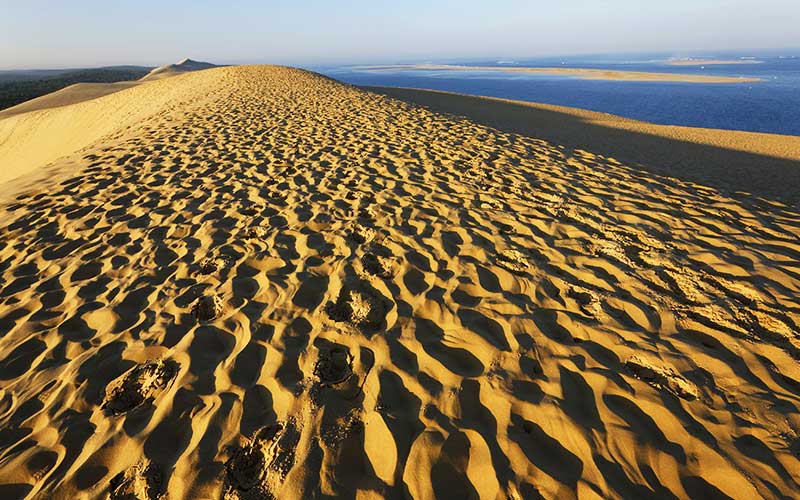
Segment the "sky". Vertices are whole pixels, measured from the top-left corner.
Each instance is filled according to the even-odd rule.
[[[136,0],[0,0],[0,69],[86,67],[126,64],[160,66],[188,57],[220,64],[269,63],[297,65],[408,62],[465,58],[530,58],[543,56],[635,52],[665,52],[677,55],[693,51],[718,51],[731,49],[800,48],[800,0],[447,0],[443,1],[405,0],[306,0],[284,1]]]

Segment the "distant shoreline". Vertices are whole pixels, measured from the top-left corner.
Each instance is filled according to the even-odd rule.
[[[491,71],[513,73],[529,73],[549,75],[562,75],[573,76],[586,80],[636,81],[657,82],[710,83],[748,83],[764,81],[759,78],[680,74],[630,71],[580,68],[517,67],[468,66],[450,65],[417,64],[413,65],[360,66],[355,69],[376,72],[398,70],[436,70],[459,71]]]
[[[677,60],[669,60],[666,64],[673,66],[695,66],[728,65],[743,65],[762,64],[763,61],[752,59],[748,59],[744,60],[740,59],[734,60],[720,60],[722,59],[714,60],[690,59],[681,59]]]

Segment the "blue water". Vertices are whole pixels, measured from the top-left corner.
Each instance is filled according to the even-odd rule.
[[[474,71],[397,70],[376,72],[362,69],[356,66],[312,68],[320,73],[350,84],[423,88],[575,107],[604,112],[660,124],[752,131],[792,135],[800,135],[800,54],[759,56],[760,64],[706,66],[673,66],[650,58],[638,61],[626,57],[562,61],[550,59],[514,62],[514,66],[543,67],[576,67],[636,71],[683,73],[708,75],[756,77],[765,81],[754,83],[710,84],[671,82],[599,81],[581,80],[575,77]],[[460,61],[453,64],[497,66],[497,61]],[[719,57],[727,60],[739,57],[727,54]]]

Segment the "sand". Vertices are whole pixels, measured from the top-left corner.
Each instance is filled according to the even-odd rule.
[[[117,92],[138,85],[140,82],[128,81],[123,82],[105,83],[78,83],[74,84],[52,93],[24,102],[12,107],[0,111],[0,119],[18,114],[45,109],[64,106],[93,99]]]
[[[138,81],[126,81],[110,83],[80,83],[74,84],[57,91],[22,103],[0,111],[0,119],[27,112],[54,108],[91,100],[139,85],[146,82],[150,82],[190,72],[219,67],[211,63],[194,61],[190,59],[184,59],[178,63],[161,66],[154,69]]]
[[[6,182],[18,192],[0,207],[0,498],[513,498],[788,498],[800,495],[800,341],[797,336],[800,319],[800,209],[777,199],[727,192],[620,162],[612,157],[425,109],[300,70],[251,66],[213,69],[156,81],[96,99],[135,111],[136,119],[110,112],[109,133],[49,164],[47,182]],[[65,107],[76,119],[94,110],[88,101]]]
[[[800,137],[739,131],[658,125],[609,114],[568,107],[428,90],[390,87],[363,87],[370,90],[426,107],[437,112],[459,115],[506,132],[544,139],[551,143],[573,149],[586,150],[612,157],[627,164],[659,174],[672,176],[729,191],[741,191],[749,194],[776,199],[792,204],[800,203]]]
[[[147,117],[163,112],[168,108],[185,104],[188,84],[172,83],[166,86],[154,83],[165,78],[173,78],[191,72],[207,69],[216,65],[185,59],[178,63],[157,68],[139,81],[108,83],[79,83],[4,110],[0,112],[0,158],[3,162],[3,167],[0,171],[0,200],[5,192],[17,190],[16,186],[8,187],[7,181],[21,178],[27,184],[38,184],[49,172],[37,172],[42,166],[73,153],[103,137],[118,133]],[[138,98],[132,99],[115,93],[141,85],[148,88],[137,93]]]
[[[158,67],[154,69],[149,73],[139,80],[142,81],[152,81],[167,78],[188,72],[198,71],[217,67],[217,65],[206,62],[196,61],[186,58],[176,63]]]
[[[714,84],[739,83],[750,83],[763,81],[759,78],[745,77],[731,77],[689,74],[647,72],[579,68],[557,67],[524,67],[490,66],[448,65],[417,64],[413,65],[398,65],[364,66],[356,67],[359,69],[376,72],[385,71],[411,70],[454,71],[476,71],[554,75],[572,76],[580,79],[589,80],[663,82],[701,83]]]

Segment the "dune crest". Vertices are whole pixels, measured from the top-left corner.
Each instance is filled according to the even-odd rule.
[[[800,213],[796,207],[744,196],[731,198],[712,188],[648,173],[598,154],[505,132],[408,104],[296,69],[247,65],[190,73],[39,115],[39,131],[90,129],[93,138],[61,146],[66,156],[51,164],[62,176],[18,192],[14,202],[0,204],[0,493],[2,498],[412,498],[778,498],[799,496],[800,459],[800,303]]]
[[[173,76],[177,74],[214,68],[219,66],[211,63],[191,60],[188,57],[176,63],[158,67],[154,69],[139,81],[151,81]]]

